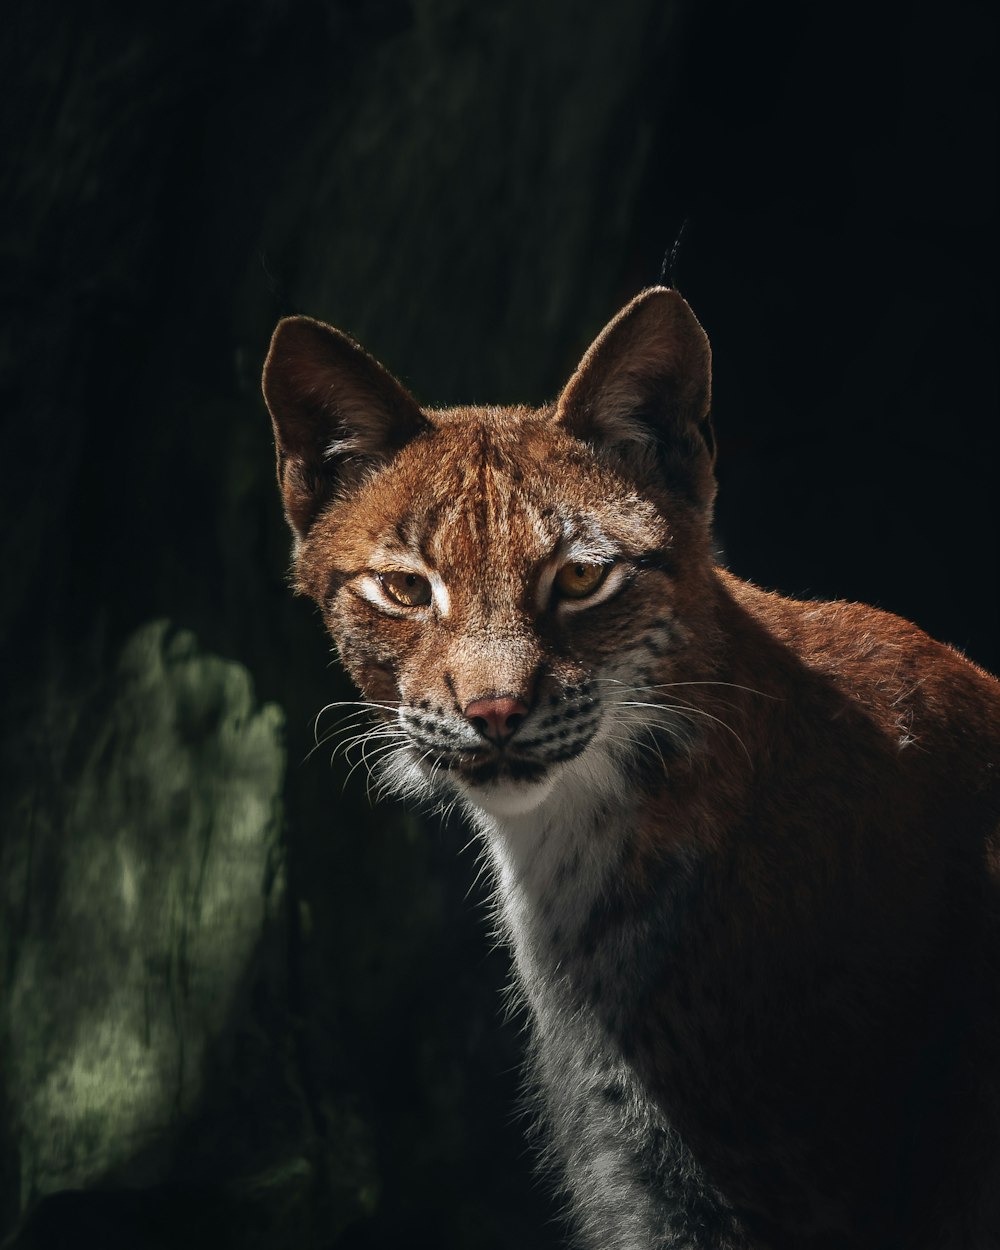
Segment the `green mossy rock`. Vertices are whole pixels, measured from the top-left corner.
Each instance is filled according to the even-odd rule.
[[[205,1081],[243,1003],[265,931],[279,917],[282,897],[280,797],[285,765],[282,712],[274,704],[258,705],[248,671],[239,664],[200,652],[191,633],[175,633],[161,620],[142,627],[127,641],[111,674],[78,702],[57,691],[38,712],[45,722],[25,733],[36,759],[6,803],[0,870],[0,966],[6,970],[0,1025],[11,1130],[16,1141],[21,1208],[49,1192],[111,1182],[149,1183],[164,1179],[170,1168],[173,1147],[205,1095]]]

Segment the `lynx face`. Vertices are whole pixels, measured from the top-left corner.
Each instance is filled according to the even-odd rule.
[[[551,795],[619,788],[641,761],[687,745],[692,732],[681,699],[662,699],[662,684],[698,676],[700,614],[707,599],[710,456],[703,433],[708,401],[708,343],[684,302],[673,292],[655,289],[639,297],[597,340],[557,404],[549,408],[420,410],[401,386],[344,335],[300,317],[278,326],[265,374],[265,391],[274,418],[287,514],[297,536],[296,585],[319,601],[347,668],[384,719],[372,741],[392,784],[411,790],[443,785],[498,816],[528,811]]]
[[[452,781],[479,804],[526,808],[543,798],[566,765],[590,751],[620,752],[629,745],[628,710],[620,706],[643,678],[642,650],[679,647],[684,633],[673,614],[669,527],[663,517],[565,435],[528,414],[434,414],[436,428],[412,444],[354,500],[332,509],[309,544],[340,584],[326,606],[328,624],[351,671],[369,696],[399,705],[391,715],[404,734],[397,752],[387,751],[394,774]],[[343,543],[347,534],[364,535],[360,542]]]

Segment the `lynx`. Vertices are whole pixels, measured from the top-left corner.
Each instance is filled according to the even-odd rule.
[[[294,535],[294,587],[318,602],[343,662],[372,707],[371,752],[387,783],[403,794],[459,803],[481,836],[493,870],[499,911],[532,1023],[530,1070],[550,1159],[562,1180],[578,1244],[596,1250],[937,1250],[1000,1245],[1000,684],[959,654],[900,619],[857,603],[792,601],[737,579],[713,559],[714,442],[710,422],[710,349],[705,333],[678,292],[663,287],[644,290],[601,332],[552,406],[424,408],[350,337],[315,320],[294,316],[277,325],[264,373],[286,515]]]

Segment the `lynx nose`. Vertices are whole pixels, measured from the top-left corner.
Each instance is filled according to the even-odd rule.
[[[515,733],[527,714],[529,709],[521,700],[509,695],[485,697],[471,701],[464,709],[464,715],[473,727],[479,734],[498,745],[502,745]]]

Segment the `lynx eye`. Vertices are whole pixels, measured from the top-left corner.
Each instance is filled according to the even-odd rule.
[[[587,597],[601,585],[611,568],[611,564],[598,564],[579,562],[569,562],[561,567],[556,574],[555,586],[559,594],[565,598],[579,599]]]
[[[403,607],[417,607],[429,604],[432,596],[430,583],[426,578],[411,572],[396,571],[377,574],[383,590],[389,599]]]

